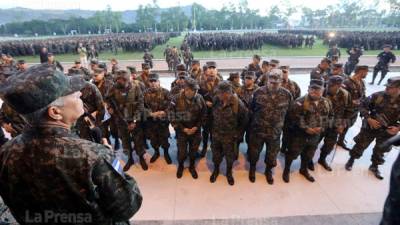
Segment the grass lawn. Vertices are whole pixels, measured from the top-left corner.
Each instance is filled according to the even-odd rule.
[[[305,48],[293,49],[270,45],[267,44],[263,46],[261,50],[249,50],[227,51],[222,50],[220,51],[194,51],[193,53],[195,58],[221,58],[244,57],[250,57],[255,54],[272,57],[275,56],[323,56],[327,53],[328,48],[322,44],[322,40],[317,40],[313,48],[314,49]],[[120,60],[142,60],[143,52],[120,52],[116,55],[110,52],[104,52],[100,54],[100,60],[107,61],[112,58],[116,58]],[[170,46],[176,46],[179,48],[183,40],[184,36],[178,36],[180,37],[171,38],[166,44],[157,46],[151,51],[155,58],[156,59],[164,59],[163,53],[167,44]],[[73,62],[74,60],[80,58],[75,54],[64,54],[60,55],[56,55],[56,59],[61,62]],[[24,57],[16,57],[16,59],[24,59],[28,62],[39,62],[39,56],[26,56]],[[376,51],[365,51],[363,55],[376,55],[382,51],[378,50]],[[343,56],[347,55],[344,48],[341,51]],[[392,51],[397,55],[400,54],[399,50]]]

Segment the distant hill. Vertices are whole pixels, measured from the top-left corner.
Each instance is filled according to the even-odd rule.
[[[72,10],[40,10],[23,8],[17,7],[18,8],[4,9],[0,9],[0,24],[4,24],[12,22],[21,22],[33,20],[37,19],[38,20],[44,20],[46,21],[52,19],[68,19],[72,17],[81,17],[86,18],[90,17],[94,15],[96,11],[88,10],[70,9]],[[122,12],[122,19],[124,23],[130,24],[135,22],[136,18],[136,10],[127,10]],[[191,16],[191,6],[183,6],[182,9],[187,16]],[[161,12],[168,9],[164,8],[164,9],[160,9]]]

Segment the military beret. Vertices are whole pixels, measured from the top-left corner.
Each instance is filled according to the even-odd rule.
[[[259,55],[255,54],[254,56],[253,54],[253,58],[260,60],[261,60],[261,57]]]
[[[150,65],[147,63],[142,63],[142,69],[150,69]]]
[[[90,64],[94,64],[95,65],[99,63],[97,59],[92,59],[90,62]]]
[[[232,86],[229,82],[225,81],[223,81],[219,83],[217,89],[218,92],[232,92]]]
[[[192,60],[191,64],[200,64],[200,61],[198,60]]]
[[[229,74],[229,76],[228,80],[230,80],[230,81],[236,78],[239,78],[240,76],[238,72],[233,72]]]
[[[207,68],[208,68],[212,67],[217,68],[217,65],[215,61],[208,61],[207,63],[206,61]]]
[[[333,85],[342,84],[343,82],[343,78],[341,76],[335,75],[334,76],[330,76],[328,82],[328,84]]]
[[[262,66],[267,65],[269,65],[269,62],[265,60],[263,61],[262,62]]]
[[[193,90],[199,90],[200,88],[197,81],[195,79],[191,78],[186,78],[185,80],[185,84],[187,88],[189,88]]]
[[[151,73],[149,76],[149,79],[150,81],[159,80],[159,75],[155,73]]]
[[[181,63],[182,64],[178,64],[176,67],[176,70],[179,71],[186,71],[186,66],[185,65]]]
[[[325,59],[324,57],[321,61],[321,63],[325,62],[329,64],[331,63],[331,60],[330,59],[325,57]]]
[[[21,114],[29,114],[45,107],[59,98],[81,90],[86,83],[82,76],[66,76],[61,72],[57,70],[52,66],[47,64],[40,64],[31,67],[24,71],[8,78],[0,88],[0,92],[3,97],[3,100],[8,104],[16,111]]]
[[[25,64],[27,62],[25,60],[21,59],[20,61],[19,59],[17,63],[20,64]]]
[[[128,75],[127,71],[123,70],[118,70],[115,75],[115,80],[122,78],[128,80],[129,80],[129,73]]]
[[[343,68],[343,64],[339,63],[335,63],[334,65],[333,63],[333,68]]]
[[[281,62],[279,60],[273,59],[271,61],[270,59],[270,64],[278,64]]]
[[[324,85],[324,81],[321,79],[311,79],[310,81],[309,88],[318,89],[319,89],[323,88]]]
[[[254,78],[255,78],[255,72],[253,71],[246,71],[245,74],[245,78],[249,77]]]
[[[367,65],[358,65],[357,67],[356,65],[355,71],[356,73],[361,70],[367,70],[368,72],[369,68]]]
[[[396,77],[392,77],[387,80],[387,84],[384,86],[391,87],[396,87],[400,88],[400,76],[394,76]]]
[[[137,73],[136,67],[132,66],[128,66],[126,67],[130,72],[131,73]]]
[[[75,60],[74,63],[77,64],[81,64],[80,60]]]

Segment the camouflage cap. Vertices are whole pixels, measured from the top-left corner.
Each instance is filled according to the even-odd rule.
[[[225,81],[223,81],[219,83],[217,89],[217,90],[219,93],[232,92],[232,86],[229,82]]]
[[[150,69],[150,65],[147,63],[142,63],[142,69]]]
[[[255,72],[253,71],[246,71],[245,74],[245,78],[248,78],[255,79]]]
[[[282,70],[278,69],[273,69],[269,72],[268,77],[268,82],[274,83],[278,83],[281,82],[282,78]]]
[[[86,83],[82,76],[66,76],[61,72],[57,70],[52,66],[47,64],[39,64],[29,68],[24,72],[18,73],[8,78],[0,88],[0,92],[3,97],[3,100],[8,104],[16,111],[21,114],[27,114],[32,113],[48,105],[59,98],[81,90]]]
[[[325,59],[324,57],[321,61],[321,63],[325,62],[329,64],[331,63],[331,60],[330,59],[325,57]]]
[[[210,61],[206,62],[207,69],[208,68],[212,68],[210,67],[217,68],[217,65],[215,61]]]
[[[77,64],[81,64],[81,61],[79,60],[75,60],[74,63]]]
[[[269,64],[269,62],[265,60],[263,61],[262,62],[262,66],[266,65],[267,67]]]
[[[106,63],[102,62],[100,63],[98,63],[98,68],[100,68],[104,70],[107,70],[107,66]]]
[[[229,76],[228,80],[232,81],[233,79],[241,77],[239,76],[241,75],[237,72],[231,72],[229,75]]]
[[[280,61],[276,59],[272,59],[271,61],[270,59],[270,64],[279,64],[280,62]]]
[[[391,87],[395,87],[400,88],[400,76],[394,76],[396,77],[392,77],[387,80],[387,84],[384,86]]]
[[[199,90],[200,88],[197,81],[195,79],[191,78],[186,78],[185,80],[185,84],[187,88],[189,88],[193,90]]]
[[[341,85],[343,83],[343,79],[342,77],[338,75],[334,75],[334,76],[329,77],[328,84],[331,85]]]
[[[136,67],[132,66],[128,66],[126,67],[130,72],[131,73],[137,73]]]
[[[159,75],[155,73],[151,73],[149,76],[149,80],[152,81],[160,80],[159,79]]]
[[[27,62],[25,60],[21,59],[22,60],[18,60],[17,64],[25,64]]]
[[[311,79],[310,81],[309,88],[316,89],[322,89],[324,86],[324,81],[321,79]]]
[[[334,69],[343,68],[343,64],[341,63],[335,63],[334,65],[333,63],[333,67]]]
[[[183,64],[181,63],[177,65],[176,68],[177,71],[186,71],[186,66]]]

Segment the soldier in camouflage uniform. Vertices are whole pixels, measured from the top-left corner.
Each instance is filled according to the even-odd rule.
[[[358,159],[363,155],[364,150],[375,140],[376,142],[371,159],[372,163],[369,169],[378,179],[382,180],[383,177],[377,167],[385,162],[383,155],[391,150],[391,146],[383,146],[382,143],[399,132],[400,128],[400,76],[389,78],[386,88],[386,90],[374,93],[363,101],[362,102],[360,108],[360,114],[363,119],[363,124],[359,134],[353,139],[356,143],[350,152],[350,158],[346,164],[345,169],[351,171],[355,160]]]
[[[159,148],[162,147],[164,151],[164,157],[167,164],[171,164],[172,162],[168,151],[170,146],[168,140],[170,136],[169,127],[169,122],[167,112],[170,102],[170,94],[168,90],[161,87],[158,74],[150,74],[149,78],[150,86],[144,93],[145,121],[145,127],[146,137],[150,139],[150,142],[155,152],[150,161],[152,164],[159,158],[160,154]]]
[[[169,110],[172,116],[172,120],[171,123],[175,130],[177,137],[178,159],[178,163],[177,178],[181,178],[184,170],[184,163],[187,157],[189,149],[189,155],[190,163],[189,170],[193,178],[197,180],[198,176],[195,167],[195,160],[201,140],[201,127],[205,120],[205,116],[207,115],[207,110],[205,102],[201,95],[197,93],[199,87],[197,81],[191,78],[188,78],[184,80],[184,89],[174,96],[171,102]]]
[[[182,71],[180,72],[179,72],[178,76],[174,82],[176,84],[171,88],[170,95],[173,96],[174,96],[178,94],[184,89],[185,85],[185,81],[188,77],[188,76],[187,72]]]
[[[17,222],[21,224],[31,224],[34,219],[43,218],[39,223],[60,223],[59,219],[47,215],[62,215],[72,219],[70,223],[75,224],[83,223],[97,225],[109,225],[119,222],[128,221],[141,207],[142,197],[134,179],[120,170],[119,161],[106,146],[77,138],[70,132],[70,127],[84,112],[79,90],[84,87],[84,80],[78,76],[68,77],[46,64],[31,67],[25,72],[17,74],[7,81],[8,83],[1,91],[4,101],[27,119],[31,127],[3,146],[0,150],[1,167],[0,172],[0,194],[6,204],[10,209]],[[77,219],[75,215],[81,215],[84,222]]]
[[[209,137],[212,138],[210,134],[212,125],[211,116],[213,104],[213,100],[215,96],[216,89],[220,80],[217,77],[216,63],[212,61],[206,63],[207,67],[207,69],[205,72],[205,77],[206,79],[200,83],[200,87],[199,94],[201,94],[206,103],[207,107],[207,118],[202,128],[203,128],[202,135],[203,141],[202,139],[203,147],[201,151],[201,155],[203,158],[206,154],[208,147],[208,141]]]
[[[150,69],[151,69],[149,64],[147,63],[142,63],[142,72],[139,76],[138,78],[137,76],[137,80],[143,83],[146,89],[150,87],[150,83],[149,79]]]
[[[3,103],[0,110],[0,122],[1,126],[6,132],[10,133],[11,137],[15,137],[22,133],[23,131],[27,125],[27,123],[25,119],[5,102],[3,102]]]
[[[23,72],[27,70],[28,69],[28,65],[25,60],[18,60],[17,67],[17,69],[19,72]]]
[[[91,79],[91,75],[89,70],[86,68],[81,66],[81,64],[80,60],[76,60],[75,63],[75,64],[71,69],[78,71],[78,74],[82,75],[86,81],[89,81]]]
[[[143,94],[139,86],[131,82],[129,74],[125,70],[121,70],[116,73],[116,81],[109,93],[106,100],[113,109],[113,115],[116,119],[116,124],[118,128],[118,133],[122,140],[124,152],[128,153],[128,161],[124,167],[124,171],[128,171],[130,167],[134,164],[132,142],[134,143],[134,149],[139,157],[140,163],[143,170],[147,170],[148,168],[147,164],[144,158],[145,151],[143,142],[144,138],[143,135],[144,135],[142,127],[142,115],[144,111],[144,99]]]
[[[327,89],[324,92],[323,96],[328,99],[331,103],[334,116],[329,126],[321,136],[324,140],[324,144],[321,148],[321,153],[318,162],[322,167],[328,171],[333,171],[326,161],[327,156],[331,153],[336,143],[338,135],[343,133],[348,117],[349,108],[351,107],[351,95],[345,89],[341,87],[344,79],[340,76],[336,75],[329,78]]]
[[[396,56],[391,51],[391,47],[390,45],[386,45],[383,47],[384,51],[379,54],[378,53],[377,59],[378,57],[378,63],[375,65],[373,73],[373,78],[371,83],[369,84],[374,84],[374,82],[379,72],[381,72],[381,78],[378,83],[379,86],[380,84],[389,71],[389,63],[394,63],[396,60]]]
[[[111,68],[111,74],[114,76],[117,72],[118,71],[120,70],[119,65],[117,59],[113,58],[110,60]]]
[[[266,163],[265,175],[268,183],[272,185],[274,181],[273,179],[272,170],[277,164],[277,154],[279,153],[280,145],[280,138],[285,119],[286,114],[293,99],[291,93],[286,89],[281,87],[282,77],[282,71],[278,69],[272,69],[268,78],[268,85],[260,88],[255,92],[254,92],[250,107],[251,112],[250,133],[251,134],[249,144],[248,156],[250,165],[249,178],[250,182],[255,182],[256,164],[265,143],[266,147],[266,153],[264,162]]]
[[[229,74],[229,78],[227,79],[232,86],[234,94],[238,94],[241,88],[240,80],[240,76],[238,72],[233,72]]]
[[[314,182],[315,180],[310,174],[308,170],[308,165],[314,156],[317,147],[320,140],[320,136],[328,126],[328,123],[332,117],[332,108],[329,100],[323,97],[322,96],[324,88],[324,84],[322,80],[318,79],[319,80],[311,80],[309,85],[308,94],[295,100],[291,108],[288,113],[288,118],[290,122],[289,126],[292,131],[292,137],[289,143],[289,149],[285,156],[285,166],[283,174],[283,180],[287,183],[289,182],[290,168],[293,161],[301,154],[301,163],[300,174],[304,176],[309,182]]]
[[[311,71],[310,75],[310,79],[320,79],[327,80],[325,79],[328,75],[331,62],[331,60],[327,58],[323,58],[318,66]]]
[[[149,65],[152,70],[153,66],[153,61],[152,61],[154,57],[153,54],[150,53],[148,49],[145,49],[144,56],[143,55],[144,63],[150,64]]]
[[[359,58],[363,55],[363,51],[360,47],[356,46],[357,47],[352,47],[352,48],[347,50],[347,52],[349,55],[348,60],[345,65],[345,74],[348,76],[352,75],[351,74],[354,70],[356,66],[359,62]]]
[[[193,53],[191,52],[190,47],[189,47],[185,49],[183,53],[183,59],[184,63],[186,66],[186,68],[190,68],[190,67],[192,63],[192,61],[194,57],[193,58]]]
[[[268,61],[263,61],[262,63],[261,70],[259,74],[256,74],[256,82],[260,87],[263,86],[267,84],[268,74],[271,69]]]
[[[368,66],[364,65],[359,65],[361,66],[356,66],[354,75],[344,80],[342,87],[347,90],[351,97],[352,102],[348,108],[346,124],[345,128],[338,138],[337,145],[341,147],[346,150],[350,150],[350,148],[346,146],[346,142],[345,139],[347,131],[353,126],[357,119],[359,110],[360,103],[362,102],[365,97],[366,93],[366,89],[364,80],[368,73]]]
[[[334,76],[341,76],[343,80],[347,78],[348,76],[344,74],[343,68],[343,64],[339,63],[334,63],[336,64],[333,64],[329,75],[328,77],[324,77],[326,78],[325,80],[326,84],[328,83],[329,79],[329,77]]]
[[[234,179],[232,173],[233,162],[235,161],[237,144],[239,137],[243,132],[248,119],[247,114],[247,109],[237,95],[233,93],[232,87],[228,82],[224,81],[218,84],[217,94],[213,102],[211,118],[212,122],[212,158],[214,165],[214,169],[210,179],[211,184],[215,182],[219,174],[219,168],[224,156],[226,160],[226,166],[227,170],[226,174],[227,180],[230,185],[234,185]]]
[[[196,80],[200,83],[201,82],[203,78],[202,76],[202,74],[203,76],[202,71],[200,67],[200,63],[199,60],[193,60],[192,62],[191,69],[189,71],[190,77]]]
[[[301,91],[297,83],[296,82],[289,79],[289,72],[290,67],[288,66],[281,66],[280,68],[282,71],[282,82],[281,86],[286,89],[292,94],[293,100],[295,100],[300,97],[301,93]],[[287,151],[288,145],[288,142],[291,132],[289,128],[289,122],[286,117],[284,124],[284,126],[282,132],[282,139],[281,150],[280,150],[284,155]]]

